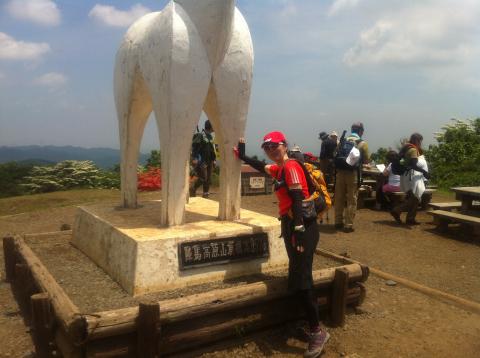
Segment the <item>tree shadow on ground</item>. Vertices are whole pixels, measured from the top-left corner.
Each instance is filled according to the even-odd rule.
[[[425,229],[425,231],[448,240],[458,241],[470,244],[477,246],[480,246],[480,237],[475,235],[467,229],[467,230],[459,225],[455,226],[450,224],[447,231],[442,230],[435,227]]]

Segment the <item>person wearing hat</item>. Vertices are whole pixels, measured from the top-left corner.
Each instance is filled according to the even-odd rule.
[[[336,131],[332,131],[329,136],[330,138],[334,140],[337,144],[338,146],[338,135]]]
[[[327,185],[333,182],[334,169],[333,162],[335,153],[337,146],[337,139],[332,137],[332,135],[328,135],[326,132],[321,132],[318,138],[322,140],[319,158],[320,160],[320,170],[323,172]]]
[[[298,145],[294,145],[290,151],[288,151],[288,154],[289,158],[297,160],[302,163],[306,162],[305,161],[304,155]]]
[[[319,230],[315,219],[304,220],[302,210],[302,201],[310,195],[306,178],[302,166],[295,160],[289,159],[286,138],[282,132],[274,131],[264,136],[262,147],[267,157],[275,163],[265,165],[265,163],[256,159],[247,156],[245,152],[245,142],[243,138],[238,142],[238,147],[234,149],[237,156],[247,164],[259,171],[270,175],[276,180],[275,193],[278,199],[279,212],[281,223],[281,230],[289,260],[288,288],[297,295],[305,311],[310,330],[309,344],[304,356],[310,358],[318,357],[321,353],[325,344],[329,338],[328,332],[321,328],[318,316],[318,305],[314,296],[312,270],[313,256],[319,240]]]
[[[335,216],[335,229],[342,229],[346,232],[349,233],[354,231],[353,223],[357,208],[358,188],[359,190],[362,165],[369,163],[369,158],[368,143],[362,137],[364,130],[363,122],[356,122],[351,127],[351,134],[345,140],[355,143],[355,147],[359,150],[360,154],[359,164],[358,168],[353,170],[336,168],[334,200]]]
[[[197,189],[201,186],[203,186],[203,192],[202,196],[205,198],[209,198],[209,189],[211,181],[211,177],[216,158],[214,139],[212,134],[214,131],[212,126],[209,120],[206,120],[202,132],[194,135],[192,150],[192,157],[191,161],[196,178],[191,184],[190,189],[190,196],[195,198]]]

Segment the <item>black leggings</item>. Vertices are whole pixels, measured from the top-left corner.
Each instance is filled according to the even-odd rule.
[[[293,220],[286,215],[282,219],[282,234],[289,259],[289,269],[288,286],[290,290],[296,293],[300,303],[304,309],[306,314],[306,318],[312,330],[319,326],[318,313],[318,306],[314,292],[313,287],[312,267],[315,250],[319,241],[319,232],[317,224],[315,220],[307,221],[304,223],[305,229],[305,237],[304,252],[300,253],[292,245],[291,239],[293,234]]]
[[[300,303],[305,311],[306,317],[306,321],[307,319],[311,332],[317,329],[319,325],[319,321],[318,314],[319,314],[318,307],[318,303],[315,295],[313,289],[308,289],[306,290],[302,290],[298,291],[298,298],[300,299]]]

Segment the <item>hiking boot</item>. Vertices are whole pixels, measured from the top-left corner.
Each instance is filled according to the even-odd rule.
[[[354,228],[352,227],[345,227],[343,230],[344,233],[350,233],[354,232]]]
[[[398,224],[402,224],[401,217],[400,219],[400,214],[394,211],[390,211],[391,216],[393,217]]]
[[[336,230],[340,230],[344,228],[344,224],[342,223],[336,223],[334,226]]]
[[[311,333],[310,338],[309,344],[307,349],[304,353],[304,358],[315,358],[320,356],[323,350],[325,344],[326,344],[330,337],[329,333],[322,329],[319,329],[317,332]]]
[[[407,219],[406,222],[407,225],[420,225],[420,223],[414,219],[410,220],[411,219]]]

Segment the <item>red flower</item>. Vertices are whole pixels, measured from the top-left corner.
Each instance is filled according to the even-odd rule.
[[[146,172],[142,172],[138,173],[138,190],[143,191],[153,191],[161,189],[161,168],[150,167]]]

